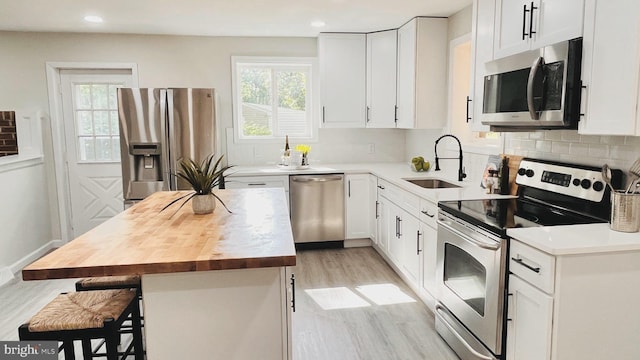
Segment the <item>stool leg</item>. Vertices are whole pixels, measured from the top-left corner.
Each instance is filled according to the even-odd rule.
[[[82,343],[83,357],[85,360],[93,358],[91,340],[89,339],[82,339]]]
[[[134,347],[135,360],[144,360],[144,354],[142,334],[141,327],[141,319],[140,308],[138,299],[135,299],[131,317],[132,319],[132,332]]]
[[[119,334],[116,332],[109,332],[109,333],[106,337],[105,341],[106,349],[107,360],[117,360],[118,356],[118,350]]]
[[[73,340],[64,340],[63,343],[63,349],[65,357],[65,360],[75,360],[75,353],[74,344]]]

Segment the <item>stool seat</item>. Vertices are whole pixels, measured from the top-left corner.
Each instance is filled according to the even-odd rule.
[[[36,332],[102,328],[106,319],[118,319],[133,299],[137,296],[135,291],[127,290],[100,290],[102,291],[79,292],[60,294],[29,320],[29,331]]]
[[[99,290],[108,289],[140,288],[141,280],[139,275],[125,275],[123,276],[114,276],[94,277],[82,279],[76,282],[76,290],[90,290],[97,289]]]

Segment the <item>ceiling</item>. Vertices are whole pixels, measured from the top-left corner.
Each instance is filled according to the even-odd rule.
[[[19,31],[121,33],[223,36],[315,36],[320,32],[367,32],[398,27],[415,16],[449,16],[471,4],[471,0],[81,0],[0,0],[0,30]],[[83,19],[87,15],[100,15],[105,21],[99,24],[86,23]],[[327,25],[319,29],[311,27],[310,22],[318,20],[324,21]]]

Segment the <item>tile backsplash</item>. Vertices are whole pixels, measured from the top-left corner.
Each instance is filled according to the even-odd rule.
[[[613,168],[617,168],[626,172],[630,166],[640,154],[640,137],[624,136],[613,136],[581,135],[575,130],[556,130],[552,131],[544,131],[513,133],[505,133],[505,153],[508,153],[541,159],[552,160],[596,166],[601,166],[606,163]]]

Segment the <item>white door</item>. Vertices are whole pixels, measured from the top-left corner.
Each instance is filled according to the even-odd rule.
[[[72,230],[71,238],[75,238],[117,214],[123,210],[119,133],[116,87],[130,87],[132,83],[131,71],[119,70],[60,70],[60,79],[64,124],[65,158],[68,178],[70,211]]]
[[[397,47],[398,47],[397,74],[397,118],[396,127],[407,129],[415,128],[415,115],[416,59],[417,24],[415,19],[402,27],[398,30]]]
[[[367,106],[366,127],[371,128],[395,128],[396,85],[397,59],[397,30],[389,30],[366,35],[367,41]]]
[[[346,221],[346,239],[361,239],[369,237],[369,212],[370,208],[369,203],[369,174],[356,174],[354,175],[347,175],[345,179],[347,183],[345,187]]]

